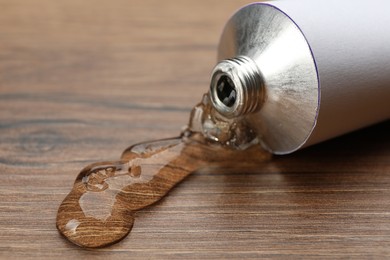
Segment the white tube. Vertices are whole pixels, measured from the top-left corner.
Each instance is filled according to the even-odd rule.
[[[311,49],[317,66],[320,83],[320,90],[321,96],[319,113],[316,126],[305,146],[320,142],[356,129],[370,125],[390,118],[390,1],[384,0],[373,0],[369,1],[357,0],[329,0],[323,1],[307,0],[289,1],[269,2],[285,13],[298,25],[306,38]]]
[[[386,0],[365,1],[361,0],[288,0],[252,4],[242,8],[230,19],[226,25],[219,44],[218,57],[219,63],[214,70],[210,92],[214,101],[214,106],[221,112],[228,111],[230,116],[238,113],[233,110],[237,107],[252,114],[245,115],[262,140],[264,147],[276,154],[284,154],[390,118],[390,1]],[[225,75],[239,86],[236,104],[227,108],[217,99],[214,84],[216,76]],[[245,110],[248,94],[242,80],[243,75],[248,75],[260,82],[256,96],[261,97],[257,111]],[[255,74],[246,70],[255,67]],[[252,94],[255,86],[250,86]]]

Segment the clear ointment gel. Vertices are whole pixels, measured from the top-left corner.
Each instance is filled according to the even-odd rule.
[[[373,0],[369,1],[355,0],[287,0],[251,4],[242,8],[230,18],[225,27],[220,40],[218,52],[218,63],[212,73],[210,92],[212,103],[215,109],[228,118],[244,116],[258,135],[264,147],[275,154],[285,154],[365,126],[389,119],[390,115],[390,0]]]

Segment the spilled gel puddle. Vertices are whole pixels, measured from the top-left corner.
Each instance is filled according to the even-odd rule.
[[[113,162],[101,162],[92,164],[84,168],[76,178],[73,188],[59,207],[57,217],[57,228],[68,240],[82,247],[94,248],[107,246],[121,240],[130,232],[133,225],[135,212],[160,200],[177,184],[190,174],[205,167],[236,168],[238,162],[240,167],[249,166],[255,166],[269,159],[271,155],[262,149],[253,133],[244,120],[229,120],[219,115],[211,106],[208,95],[204,95],[202,102],[192,110],[188,127],[179,137],[140,143],[127,148],[123,153],[120,160]]]

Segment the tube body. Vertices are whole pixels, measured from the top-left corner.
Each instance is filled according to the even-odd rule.
[[[363,1],[359,0],[327,1],[299,0],[289,0],[264,3],[255,3],[242,8],[230,19],[225,28],[219,44],[218,61],[239,56],[249,57],[256,63],[263,76],[266,94],[263,109],[247,117],[264,142],[264,146],[272,152],[278,154],[286,154],[296,150],[390,118],[390,1],[384,0]]]

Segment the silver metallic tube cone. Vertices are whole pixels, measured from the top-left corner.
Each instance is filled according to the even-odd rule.
[[[388,26],[390,22],[390,2],[383,0],[364,1],[360,0],[326,1],[300,0],[250,4],[238,11],[227,23],[221,37],[218,52],[218,63],[213,70],[210,87],[211,100],[215,109],[228,118],[245,117],[257,133],[264,147],[276,154],[287,154],[299,149],[374,123],[390,119],[390,30]]]

